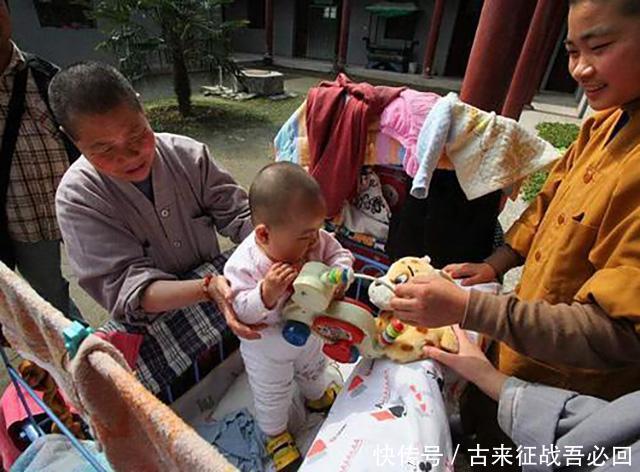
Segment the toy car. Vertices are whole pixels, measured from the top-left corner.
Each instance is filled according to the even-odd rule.
[[[290,343],[297,346],[305,345],[312,332],[324,340],[323,352],[329,357],[341,363],[353,363],[362,355],[366,357],[376,357],[380,355],[376,343],[376,327],[374,315],[367,306],[353,299],[334,300],[334,296],[339,287],[343,286],[346,290],[356,277],[368,279],[372,278],[361,274],[354,274],[351,269],[332,268],[320,262],[307,262],[293,284],[294,293],[283,310],[283,317],[286,321],[282,333],[285,339]]]

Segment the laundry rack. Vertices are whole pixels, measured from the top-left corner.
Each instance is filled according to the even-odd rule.
[[[20,375],[18,371],[13,367],[6,353],[4,346],[0,346],[0,353],[4,366],[15,389],[21,404],[24,408],[27,414],[27,420],[23,429],[23,434],[31,443],[37,438],[46,435],[42,428],[42,422],[47,419],[38,422],[32,413],[30,408],[26,400],[25,395],[31,397],[44,412],[47,418],[57,425],[61,432],[96,471],[101,472],[107,472],[107,471],[65,425]]]
[[[57,425],[61,432],[88,463],[98,472],[107,472],[93,454],[80,442],[41,398],[38,394],[22,377],[12,364],[6,352],[4,347],[0,347],[0,355],[11,382],[17,393],[20,403],[24,408],[27,416],[22,429],[22,435],[29,443],[46,434],[43,429],[43,423],[49,420]],[[7,309],[6,298],[7,284],[3,283],[8,277],[16,284],[8,289],[16,288],[28,292],[28,298],[40,298],[31,288],[14,273],[0,263],[0,320],[5,326],[11,322],[11,316],[6,313]],[[356,253],[355,257],[360,271],[370,274],[383,275],[387,270],[387,266],[377,261]],[[365,297],[367,281],[358,279],[347,294],[352,297],[361,300]],[[27,401],[28,396],[43,410],[45,416],[43,420],[38,420],[31,410]],[[78,332],[79,322],[69,323],[67,329],[69,333]],[[49,311],[55,312],[55,309],[40,299],[42,303],[47,305]],[[81,338],[75,341],[82,342]],[[159,400],[157,405],[161,405]],[[56,312],[56,315],[62,315]]]

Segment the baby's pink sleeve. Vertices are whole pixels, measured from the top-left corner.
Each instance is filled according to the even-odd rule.
[[[234,253],[225,265],[224,273],[231,286],[233,297],[233,308],[237,315],[239,320],[246,324],[256,324],[261,323],[274,324],[279,318],[279,312],[282,308],[281,303],[276,304],[275,308],[269,309],[264,305],[261,294],[261,290],[262,276],[255,269],[255,262],[239,254]]]
[[[318,244],[320,245],[322,257],[322,262],[329,266],[335,266],[347,268],[351,268],[354,262],[354,258],[351,252],[341,246],[341,245],[333,235],[326,231],[321,229],[319,235],[319,240]]]

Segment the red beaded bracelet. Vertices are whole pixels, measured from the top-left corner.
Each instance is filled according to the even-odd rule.
[[[202,285],[202,289],[204,293],[206,298],[211,301],[213,301],[213,299],[209,293],[209,286],[213,278],[213,274],[208,274],[203,278]]]

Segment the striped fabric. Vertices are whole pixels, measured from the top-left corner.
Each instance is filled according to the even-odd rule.
[[[170,312],[160,316],[147,325],[131,325],[110,320],[100,330],[105,332],[120,331],[144,335],[135,371],[141,383],[155,394],[166,400],[178,397],[188,386],[174,388],[178,382],[205,355],[209,357],[208,370],[218,364],[232,353],[238,346],[238,341],[227,326],[223,315],[215,304],[206,302]],[[204,263],[192,271],[182,276],[184,280],[201,279],[207,274],[222,274],[224,265],[231,253],[226,252],[219,255],[211,262]],[[172,393],[167,395],[167,389],[172,389]]]

